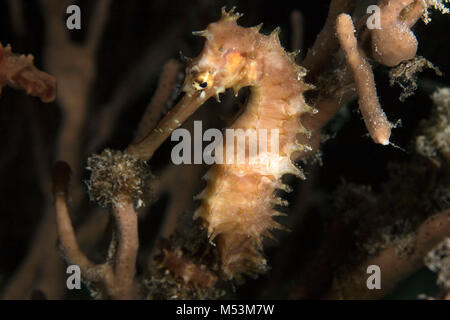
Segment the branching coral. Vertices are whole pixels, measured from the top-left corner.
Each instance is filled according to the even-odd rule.
[[[448,157],[438,149],[433,139],[437,132],[444,134],[447,126],[437,126],[435,121],[445,121],[446,116],[433,110],[430,119],[423,120],[411,151],[415,155],[409,162],[389,165],[389,180],[383,184],[381,193],[374,192],[370,187],[345,183],[336,192],[334,198],[333,217],[326,230],[331,234],[326,237],[312,263],[310,268],[325,268],[330,277],[322,282],[321,293],[314,293],[326,299],[381,298],[392,292],[402,281],[422,267],[424,255],[449,234],[449,208],[450,200]],[[378,265],[382,271],[382,290],[368,290],[363,279],[369,265]],[[302,298],[310,292],[306,280],[313,270],[307,270],[291,294],[292,298]],[[432,96],[437,106],[445,106],[446,88],[436,90]],[[349,254],[334,256],[333,252],[343,250]],[[328,269],[322,265],[329,265]]]
[[[12,52],[11,46],[4,47],[0,43],[0,92],[5,85],[26,90],[27,94],[34,96],[40,97],[42,102],[51,102],[55,100],[56,94],[56,81],[55,77],[37,69],[34,65],[34,57],[31,55],[20,55]],[[35,243],[30,251],[29,258],[18,269],[17,275],[10,280],[2,295],[5,298],[15,298],[20,297],[25,288],[30,284],[37,273],[36,266],[42,252],[45,252],[52,256],[52,248],[49,241],[44,244],[40,243]],[[31,115],[35,112],[32,109],[29,113],[30,122],[33,135],[34,148],[38,164],[40,177],[43,178],[40,185],[41,191],[48,192],[48,179],[41,150],[38,149],[41,145],[40,134],[36,124],[36,119]],[[47,234],[55,234],[52,216],[50,212],[48,215],[49,219],[41,224],[42,229],[36,232],[37,237],[47,240],[51,239]],[[56,263],[46,268],[50,273],[54,272],[54,267],[58,268],[60,262],[55,259]],[[55,288],[51,285],[48,285],[49,288]]]
[[[97,48],[107,16],[108,1],[99,1],[96,7],[97,14],[93,14],[92,29],[96,31],[91,33],[86,47],[75,45],[68,35],[65,25],[61,22],[61,18],[65,11],[65,1],[42,0],[42,7],[47,26],[45,35],[44,62],[47,68],[58,79],[58,95],[57,103],[66,113],[60,132],[57,136],[55,158],[67,160],[75,169],[75,180],[79,182],[81,150],[77,145],[81,144],[88,98],[88,89],[92,76],[93,62]],[[55,299],[61,296],[63,289],[57,282],[64,277],[63,268],[60,257],[53,247],[57,237],[51,193],[51,189],[48,185],[51,180],[50,167],[45,156],[41,154],[47,151],[36,149],[36,155],[40,175],[47,177],[39,180],[42,193],[46,195],[46,202],[43,207],[42,221],[40,222],[30,243],[29,254],[25,256],[21,264],[3,292],[3,297],[7,299],[22,299],[28,297],[31,291],[35,286],[41,288],[45,296],[50,299]],[[80,183],[76,183],[72,192],[72,206],[77,208],[84,195]],[[34,139],[38,140],[39,135],[42,135],[42,125],[36,117],[32,119],[36,127]],[[104,230],[105,219],[93,219],[100,230]],[[93,240],[90,235],[82,240]],[[74,61],[81,65],[74,66]],[[85,227],[90,228],[90,222]],[[97,15],[103,17],[98,20]],[[94,214],[96,218],[100,217]]]
[[[337,32],[341,46],[345,52],[347,62],[352,72],[356,85],[359,97],[359,101],[360,109],[366,125],[373,140],[378,143],[385,145],[389,144],[389,139],[391,132],[391,126],[380,106],[376,92],[375,83],[370,64],[366,60],[362,51],[358,48],[356,39],[354,35],[354,27],[350,16],[342,13],[337,19],[336,26]]]
[[[50,102],[56,99],[56,78],[39,70],[34,66],[33,61],[34,59],[32,55],[24,55],[14,54],[10,46],[3,47],[0,43],[0,93],[2,87],[6,85],[16,88],[21,88],[26,90],[27,94],[40,97],[43,102]]]
[[[425,3],[422,1],[408,0],[410,1],[398,0],[394,1],[390,0],[384,0],[379,3],[381,14],[381,28],[375,28],[370,30],[371,38],[371,48],[372,56],[377,62],[390,67],[395,66],[405,60],[413,59],[416,54],[418,44],[415,36],[410,29],[422,15],[426,7]]]
[[[417,239],[415,246],[414,253],[406,257],[399,255],[395,245],[387,248],[383,250],[347,273],[339,275],[335,279],[332,287],[329,292],[325,297],[327,299],[372,299],[381,298],[391,291],[405,278],[410,275],[423,265],[423,257],[446,236],[450,233],[450,212],[447,211],[431,217],[420,226],[417,231]],[[377,265],[383,270],[382,275],[382,280],[383,285],[381,290],[367,290],[366,283],[361,280],[367,278],[367,267],[370,265]]]
[[[80,250],[70,219],[67,200],[70,169],[66,163],[60,162],[55,164],[53,176],[53,190],[55,201],[57,228],[64,256],[68,262],[78,265],[82,271],[82,275],[93,295],[98,298],[129,299],[135,296],[134,278],[135,274],[135,264],[139,243],[138,239],[137,218],[132,199],[124,190],[117,190],[117,194],[113,196],[115,200],[112,205],[112,212],[115,219],[117,230],[117,237],[112,240],[108,257],[108,261],[103,264],[97,265],[90,261]]]

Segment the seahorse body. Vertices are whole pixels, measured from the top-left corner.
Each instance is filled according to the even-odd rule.
[[[241,87],[251,86],[251,94],[245,110],[231,127],[235,129],[279,129],[279,151],[276,155],[269,152],[259,153],[257,157],[269,157],[271,165],[245,164],[216,164],[206,173],[207,186],[199,196],[202,202],[195,215],[203,220],[211,241],[216,243],[220,254],[222,271],[226,279],[240,278],[242,274],[256,275],[266,270],[268,264],[262,254],[262,240],[264,236],[270,237],[269,229],[282,227],[272,218],[281,214],[273,208],[275,204],[285,206],[288,202],[273,195],[276,188],[288,191],[289,186],[283,185],[281,178],[285,173],[303,177],[302,171],[292,163],[290,157],[294,151],[302,151],[309,146],[300,144],[297,140],[297,135],[302,134],[308,135],[308,131],[300,123],[301,114],[316,112],[304,101],[303,92],[312,88],[301,80],[305,74],[305,69],[295,64],[293,57],[282,48],[278,37],[279,29],[275,29],[269,36],[259,33],[260,26],[249,28],[240,27],[236,21],[241,16],[232,9],[228,12],[222,9],[222,16],[220,20],[209,25],[206,30],[194,33],[205,37],[206,41],[202,52],[197,58],[193,59],[187,69],[184,90],[187,94],[216,95],[231,87],[237,92]]]

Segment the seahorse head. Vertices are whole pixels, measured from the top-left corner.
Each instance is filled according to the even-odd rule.
[[[249,28],[240,27],[237,23],[237,19],[242,15],[234,12],[234,8],[227,12],[223,7],[221,20],[210,24],[205,30],[195,32],[192,34],[207,38],[203,49],[199,56],[191,60],[186,69],[186,79],[183,89],[188,95],[199,94],[205,96],[217,95],[223,92],[228,88],[232,88],[237,93],[241,87],[252,85],[258,81],[262,74],[262,59],[258,53],[258,49],[262,35],[258,33],[260,26]]]

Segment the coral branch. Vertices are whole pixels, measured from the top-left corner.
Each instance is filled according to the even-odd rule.
[[[57,162],[54,167],[53,180],[53,191],[55,198],[55,204],[58,235],[65,258],[70,263],[78,265],[81,269],[83,278],[91,289],[94,296],[106,297],[110,297],[114,299],[130,299],[134,297],[134,282],[135,268],[138,246],[137,216],[131,199],[127,194],[117,195],[112,210],[116,225],[118,246],[117,251],[113,250],[111,258],[112,265],[108,263],[97,265],[93,264],[84,254],[80,249],[77,241],[69,215],[67,200],[70,169],[66,163],[62,162]],[[114,238],[112,246],[114,247]]]
[[[419,269],[423,264],[423,257],[444,238],[450,236],[450,211],[447,211],[437,214],[429,218],[418,227],[414,252],[408,257],[399,256],[395,246],[384,249],[376,256],[370,258],[356,268],[339,277],[339,281],[335,280],[331,289],[325,297],[327,299],[373,299],[380,298],[393,290],[397,285],[401,281]],[[366,282],[362,280],[367,278],[367,274],[366,270],[369,265],[376,265],[380,267],[382,276],[381,281],[382,285],[381,290],[367,290]]]
[[[203,96],[199,93],[192,96],[186,94],[178,104],[171,110],[168,113],[158,124],[156,128],[143,139],[135,144],[130,144],[127,149],[126,152],[138,159],[146,160],[150,159],[159,147],[170,135],[176,128],[180,127],[185,120],[190,116],[204,103],[214,94],[213,90],[207,90]]]
[[[155,72],[157,72],[165,61],[170,58],[172,51],[176,49],[177,44],[167,40],[166,36],[156,40],[156,45],[151,45],[146,49],[141,58],[121,80],[109,101],[99,108],[101,111],[95,117],[95,121],[92,121],[91,129],[94,133],[85,150],[85,155],[88,155],[99,150],[111,136],[123,112],[135,97],[143,95],[147,91]]]
[[[96,74],[95,62],[96,58],[96,50],[106,23],[107,17],[95,18],[107,12],[109,0],[100,1],[92,14],[93,18],[91,26],[94,32],[85,44],[80,45],[72,41],[61,19],[65,12],[67,1],[41,0],[44,16],[47,24],[46,31],[45,61],[49,70],[59,79],[58,102],[64,113],[64,118],[58,142],[58,158],[68,162],[73,169],[75,181],[79,181],[81,161],[81,151],[86,119],[88,111],[90,89]],[[81,190],[75,189],[73,193],[75,206],[79,201]]]
[[[112,210],[115,220],[117,228],[118,247],[114,266],[114,289],[110,289],[110,294],[113,296],[123,298],[129,298],[133,297],[134,283],[134,278],[136,271],[136,259],[139,245],[138,232],[138,219],[131,199],[127,196],[122,195],[118,203],[113,205]]]
[[[3,86],[6,85],[16,88],[20,88],[26,90],[27,94],[39,97],[44,102],[51,102],[55,100],[56,94],[56,79],[52,76],[39,70],[34,66],[33,61],[34,59],[32,55],[21,55],[13,53],[9,45],[4,48],[0,43],[0,93]]]
[[[91,51],[95,54],[97,50],[102,36],[105,28],[106,22],[108,18],[112,0],[100,0],[95,3],[95,7],[90,20],[90,31],[85,44],[86,49]]]
[[[68,194],[68,185],[70,177],[70,168],[65,162],[57,162],[55,165],[53,175],[53,193],[55,197],[55,205],[57,226],[57,230],[62,247],[64,251],[64,254],[69,263],[76,263],[84,273],[94,265],[81,251],[78,245],[73,227],[70,218],[67,200]]]
[[[163,113],[168,101],[174,90],[177,80],[177,78],[181,70],[181,65],[177,60],[172,59],[165,64],[161,73],[158,87],[154,95],[150,104],[148,105],[139,125],[133,142],[136,143],[146,137],[157,124],[160,118]]]
[[[384,0],[380,3],[381,29],[375,28],[371,30],[372,48],[372,54],[374,59],[380,63],[387,66],[395,66],[402,61],[412,59],[416,54],[418,43],[416,37],[409,28],[416,22],[420,13],[420,8],[425,9],[421,1],[410,0],[406,2],[403,0],[390,1]],[[408,5],[414,5],[404,18],[405,20],[401,19],[401,14],[403,10],[408,10]],[[418,1],[420,4],[413,4]]]
[[[315,75],[324,69],[328,63],[331,56],[339,47],[339,43],[335,35],[335,29],[336,19],[339,14],[348,12],[355,6],[352,0],[333,0],[330,5],[328,14],[325,25],[317,37],[312,48],[309,49],[306,57],[302,63],[309,71],[311,75]]]
[[[367,128],[373,140],[377,143],[385,145],[389,144],[389,139],[391,131],[391,126],[387,119],[385,114],[382,110],[377,97],[373,73],[370,65],[366,60],[363,53],[358,47],[356,38],[354,34],[355,31],[351,17],[346,14],[342,14],[337,17],[336,27],[340,44],[345,52],[348,65],[352,72],[356,85],[359,97],[359,106]]]
[[[291,48],[295,53],[295,51],[299,52],[299,55],[295,58],[299,60],[302,55],[303,57],[303,45],[304,33],[305,23],[303,14],[298,10],[293,10],[290,16],[291,28],[292,32],[291,41]]]
[[[58,80],[58,104],[64,111],[65,118],[61,126],[61,130],[57,144],[57,159],[63,159],[71,164],[74,169],[74,176],[76,183],[72,192],[72,207],[78,208],[84,194],[79,182],[81,159],[81,145],[88,100],[89,87],[95,74],[94,69],[95,50],[98,46],[100,36],[105,25],[107,15],[101,16],[107,12],[106,8],[110,0],[101,1],[96,8],[96,12],[92,13],[92,19],[90,26],[95,35],[88,35],[91,46],[81,46],[71,41],[62,19],[66,8],[72,2],[65,0],[40,0],[46,24],[46,32],[44,54],[46,66]],[[27,298],[32,287],[37,284],[40,289],[47,289],[55,283],[59,290],[56,294],[44,291],[42,292],[50,299],[60,298],[64,289],[57,284],[62,279],[63,271],[61,260],[54,248],[54,243],[57,237],[52,203],[47,203],[45,207],[43,217],[32,239],[28,254],[5,291],[5,296],[9,298]]]
[[[415,0],[415,1],[406,7],[400,12],[399,19],[405,22],[409,29],[410,28],[424,15],[424,14],[426,10],[429,5],[427,1],[425,1]]]

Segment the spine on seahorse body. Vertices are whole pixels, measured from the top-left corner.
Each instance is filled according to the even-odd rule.
[[[281,177],[285,174],[292,174],[303,178],[303,173],[291,160],[292,153],[305,150],[310,147],[297,141],[298,136],[310,134],[300,123],[300,118],[303,114],[317,112],[304,101],[303,93],[313,87],[303,82],[305,70],[294,62],[295,54],[287,53],[282,47],[279,40],[279,27],[267,36],[259,32],[260,26],[245,28],[238,25],[236,21],[241,16],[232,9],[228,12],[222,9],[222,18],[218,21],[209,25],[206,30],[193,33],[207,38],[204,47],[200,55],[191,61],[187,69],[184,90],[189,95],[217,95],[227,88],[233,88],[236,93],[241,87],[250,86],[251,92],[245,110],[230,128],[237,129],[266,129],[268,133],[267,141],[271,141],[271,132],[278,132],[278,152],[274,153],[269,150],[258,152],[257,157],[264,161],[253,163],[214,164],[205,176],[208,185],[198,197],[202,202],[194,216],[201,218],[208,231],[210,241],[217,245],[221,260],[221,270],[226,279],[239,279],[243,274],[256,275],[266,270],[268,264],[262,253],[262,237],[271,237],[270,230],[283,227],[273,217],[282,214],[274,209],[274,205],[288,205],[286,201],[273,194],[276,189],[289,191],[289,187],[281,182]]]

